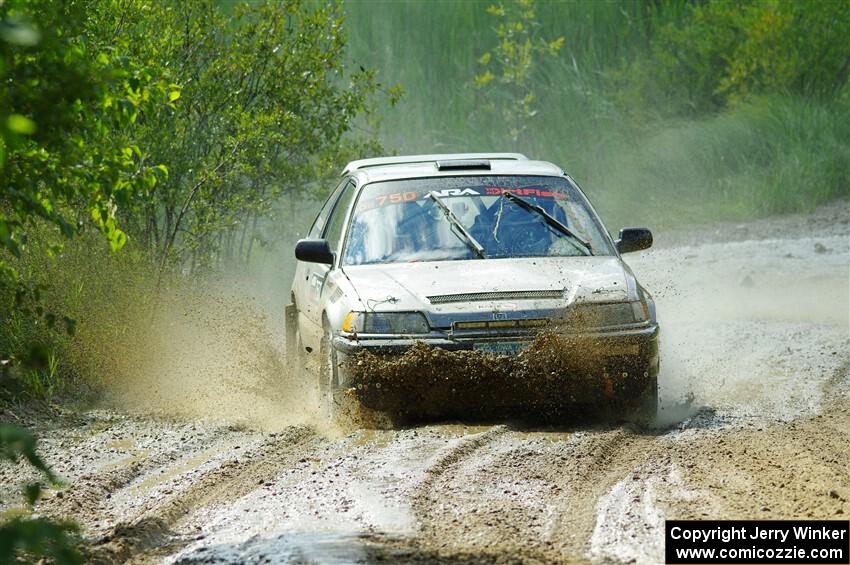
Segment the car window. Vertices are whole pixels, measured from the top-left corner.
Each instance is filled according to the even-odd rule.
[[[343,224],[347,212],[355,193],[355,183],[352,181],[348,181],[343,190],[332,212],[328,222],[328,228],[324,238],[328,240],[331,249],[334,253],[338,253],[343,231]]]
[[[343,260],[346,265],[416,261],[468,259],[477,257],[477,251],[430,196],[433,191],[468,233],[482,247],[487,258],[554,256],[609,255],[614,253],[602,227],[576,187],[565,178],[512,175],[441,177],[370,183],[362,189],[354,211]],[[570,237],[548,223],[542,215],[517,204],[515,200],[504,196],[507,191],[542,209],[577,237]]]
[[[349,183],[349,179],[345,179],[337,186],[328,198],[314,221],[312,226],[308,234],[309,238],[314,239],[321,238],[327,224],[328,217],[334,208],[334,205],[338,199],[341,192]]]

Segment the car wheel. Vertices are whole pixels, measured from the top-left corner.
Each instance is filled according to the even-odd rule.
[[[298,319],[297,308],[295,304],[290,304],[285,307],[285,353],[290,363],[296,363],[300,368],[301,362],[301,352],[302,350],[300,336],[300,332],[298,326]]]
[[[338,377],[338,361],[336,352],[332,345],[332,333],[326,323],[320,347],[320,360],[319,381],[320,401],[322,404],[322,408],[327,418],[333,423],[336,421],[339,414],[337,394],[339,390]]]
[[[634,413],[635,419],[639,424],[649,426],[653,425],[656,420],[658,409],[658,402],[659,398],[657,376],[651,380],[649,385],[641,397],[640,402],[637,406]]]
[[[354,390],[343,385],[343,381],[340,377],[340,364],[338,355],[332,344],[332,333],[326,322],[320,348],[319,389],[323,412],[329,424],[339,429],[348,431],[359,428],[393,429],[399,425],[401,419],[389,413],[368,408],[362,405],[355,395]]]

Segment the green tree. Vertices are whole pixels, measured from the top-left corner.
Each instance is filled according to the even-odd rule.
[[[370,70],[347,73],[342,66],[345,45],[344,22],[339,5],[286,0],[227,5],[211,0],[185,2],[174,0],[10,0],[0,3],[0,296],[0,315],[9,322],[0,333],[0,357],[4,378],[17,363],[38,369],[56,366],[43,328],[64,320],[63,328],[73,331],[74,321],[42,303],[46,283],[27,257],[62,253],[63,241],[86,231],[100,231],[116,252],[129,240],[164,275],[173,265],[192,270],[213,265],[229,257],[246,260],[259,237],[258,220],[273,216],[281,194],[308,195],[316,180],[330,173],[329,164],[377,147],[374,138],[353,134],[355,120],[369,120],[372,95],[379,86]]]
[[[116,214],[140,191],[166,175],[163,167],[137,160],[138,148],[129,142],[140,115],[159,105],[171,107],[167,82],[95,40],[101,30],[93,29],[87,11],[93,4],[87,1],[9,0],[0,4],[0,299],[0,312],[5,324],[0,336],[0,358],[3,378],[20,362],[28,372],[50,366],[50,352],[41,339],[30,339],[64,319],[64,330],[72,332],[75,324],[69,317],[48,310],[42,302],[45,283],[22,262],[28,254],[55,254],[61,252],[63,241],[86,230],[100,230],[115,251],[124,245],[127,238],[116,222]],[[38,244],[30,235],[38,231]]]
[[[224,255],[248,256],[254,239],[257,219],[268,216],[282,193],[305,194],[305,188],[323,174],[332,154],[338,159],[343,151],[357,151],[363,146],[344,141],[358,115],[363,113],[377,87],[373,73],[364,69],[348,75],[343,70],[344,21],[338,5],[320,5],[293,0],[258,2],[240,5],[225,13],[214,0],[191,2],[133,0],[101,12],[99,28],[121,27],[119,50],[132,59],[167,65],[173,80],[181,86],[177,109],[161,107],[145,114],[137,142],[144,150],[141,160],[167,165],[169,178],[139,193],[123,220],[132,235],[138,238],[163,268],[175,264],[192,269],[216,262]]]
[[[508,130],[510,136],[515,143],[527,128],[529,121],[538,113],[535,104],[536,97],[534,86],[536,80],[535,71],[541,57],[555,57],[565,41],[563,37],[548,41],[540,37],[540,24],[536,18],[534,0],[516,0],[508,5],[500,4],[488,6],[487,12],[499,20],[495,32],[498,40],[496,46],[482,55],[478,63],[485,69],[474,78],[475,86],[483,91],[487,99],[486,110],[498,112]]]
[[[33,0],[11,0],[0,5],[0,113],[0,196],[0,246],[17,258],[27,244],[27,231],[39,219],[57,227],[62,236],[72,237],[93,220],[115,250],[122,246],[126,238],[115,222],[115,212],[136,191],[153,182],[164,170],[157,166],[140,167],[134,155],[139,150],[126,142],[127,136],[114,134],[133,129],[140,114],[159,104],[169,106],[167,87],[156,75],[92,41],[86,9],[91,3],[80,1],[53,2]]]
[[[740,41],[732,52],[728,67],[719,82],[718,91],[734,99],[746,98],[751,94],[763,94],[773,92],[789,92],[803,96],[834,98],[847,83],[850,64],[850,0],[821,1],[817,0],[785,0],[774,3],[762,2],[745,6],[738,15]]]

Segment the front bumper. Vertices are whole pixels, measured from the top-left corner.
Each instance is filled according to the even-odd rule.
[[[422,336],[389,335],[373,336],[339,335],[334,338],[333,345],[336,350],[346,356],[362,351],[367,351],[378,354],[398,354],[403,353],[417,343],[452,351],[475,350],[477,345],[504,342],[522,342],[530,345],[538,334],[529,332],[500,333],[478,333],[452,334],[448,332],[435,332]],[[608,331],[574,333],[564,332],[564,336],[576,340],[591,341],[615,351],[651,350],[654,344],[656,356],[659,327],[656,323],[644,326],[619,328]]]
[[[354,389],[362,403],[374,409],[418,413],[428,415],[487,413],[499,408],[531,408],[537,412],[556,412],[568,405],[591,405],[613,400],[633,404],[649,393],[656,392],[659,363],[659,327],[655,323],[641,327],[619,328],[615,330],[572,334],[547,332],[532,334],[445,336],[432,335],[416,339],[404,336],[384,336],[366,339],[353,336],[337,336],[333,343],[341,360],[343,382]],[[520,341],[526,346],[517,355],[499,355],[475,350],[483,345]]]

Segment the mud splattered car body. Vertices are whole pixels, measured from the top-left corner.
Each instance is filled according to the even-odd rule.
[[[598,393],[609,396],[648,397],[654,411],[658,365],[658,329],[652,297],[642,288],[619,254],[649,247],[653,237],[646,229],[624,229],[614,242],[576,183],[560,167],[516,154],[465,154],[381,158],[351,162],[342,173],[343,179],[317,216],[307,239],[299,241],[295,251],[299,260],[287,313],[288,342],[292,352],[320,360],[322,388],[331,400],[335,392],[355,386],[361,391],[370,389],[364,371],[352,370],[352,360],[362,352],[380,355],[403,355],[417,343],[448,351],[517,357],[544,332],[566,336],[564,359],[593,358],[586,364]],[[421,398],[389,398],[392,383],[384,383],[385,394],[361,394],[360,399],[378,409],[414,408]],[[571,377],[552,367],[551,373],[569,383]],[[638,387],[622,385],[624,378],[641,383]],[[452,385],[454,390],[464,385],[461,374]]]

